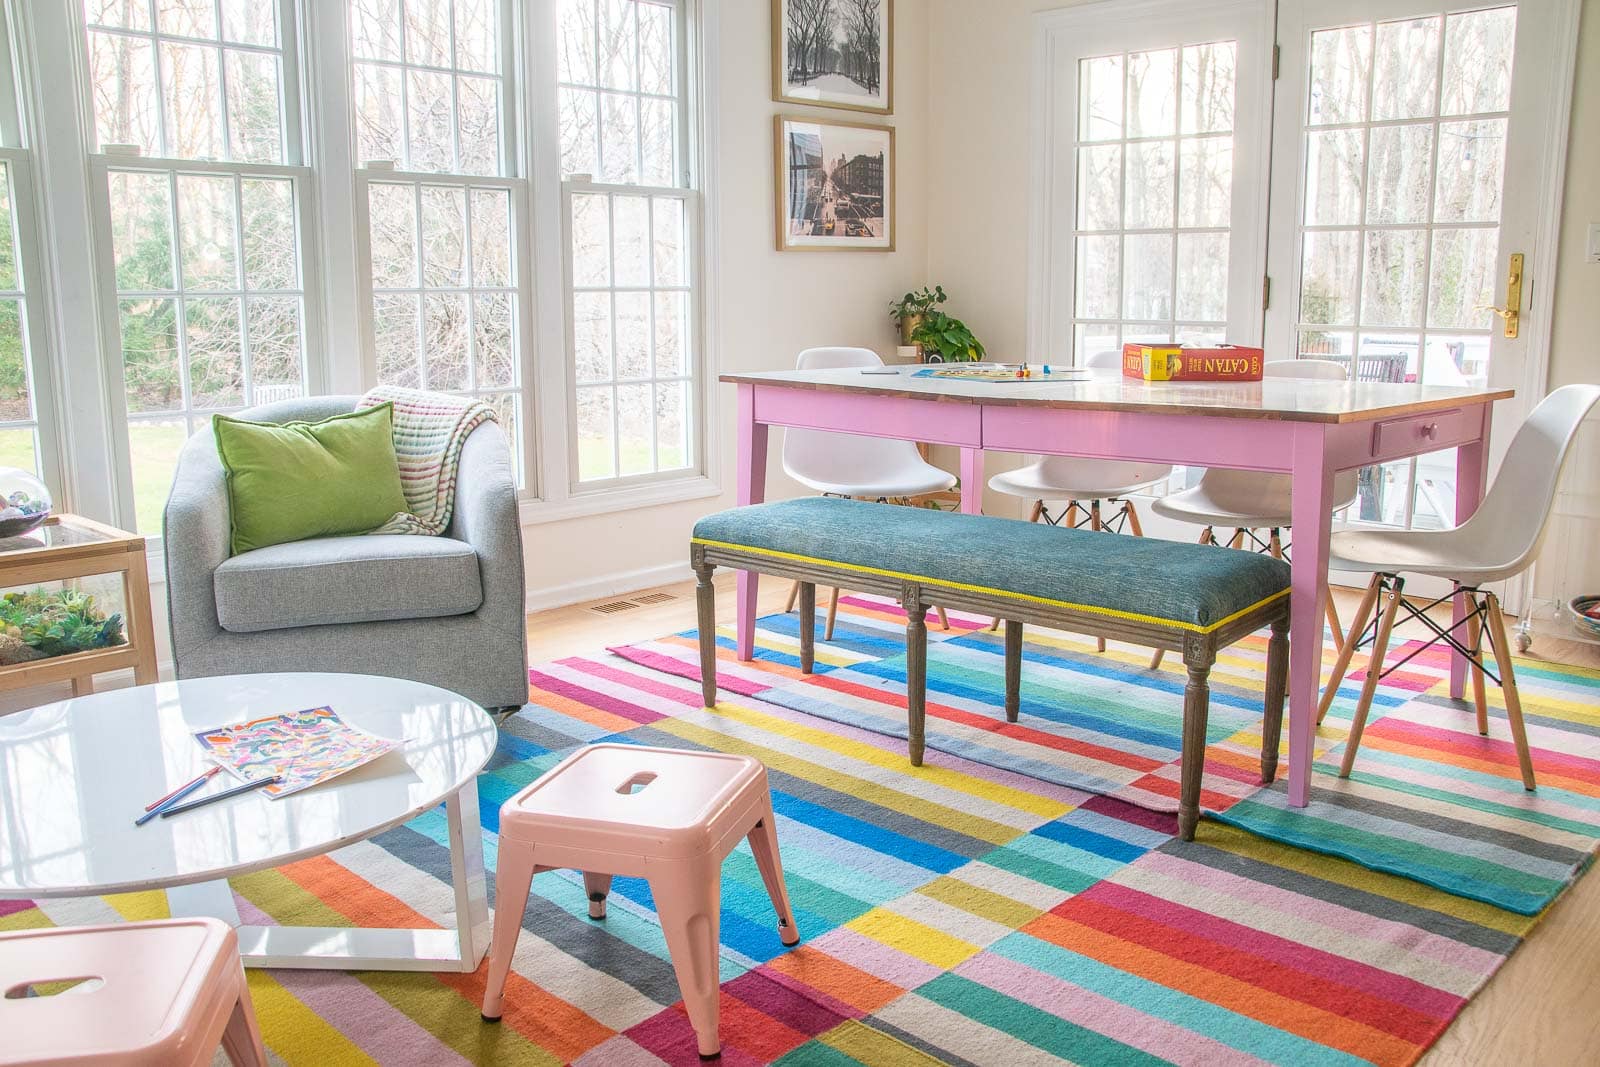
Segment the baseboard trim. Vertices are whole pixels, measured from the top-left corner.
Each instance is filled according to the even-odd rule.
[[[525,610],[530,613],[637,591],[648,588],[690,580],[694,574],[686,561],[599,576],[553,586],[531,587],[527,590]]]

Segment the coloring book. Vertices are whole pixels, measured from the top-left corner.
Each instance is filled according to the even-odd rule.
[[[278,774],[282,780],[261,790],[275,799],[317,785],[369,762],[403,745],[403,741],[380,738],[344,723],[330,707],[321,707],[255,719],[198,732],[194,735],[211,759],[243,781]]]

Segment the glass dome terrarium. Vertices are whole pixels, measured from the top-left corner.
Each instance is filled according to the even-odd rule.
[[[44,522],[52,513],[53,503],[46,485],[30,472],[17,468],[0,468],[0,538],[15,537],[32,530]]]

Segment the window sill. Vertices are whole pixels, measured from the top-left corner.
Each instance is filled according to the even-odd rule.
[[[722,488],[716,481],[701,475],[678,480],[601,491],[573,496],[561,501],[525,499],[520,503],[520,517],[524,527],[577,518],[715,497],[721,494]]]

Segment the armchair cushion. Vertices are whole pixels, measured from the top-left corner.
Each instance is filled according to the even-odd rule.
[[[464,615],[476,611],[484,601],[479,559],[472,545],[449,537],[374,535],[314,539],[271,546],[234,556],[217,567],[214,578],[217,616],[223,630],[240,633],[311,626]]]

